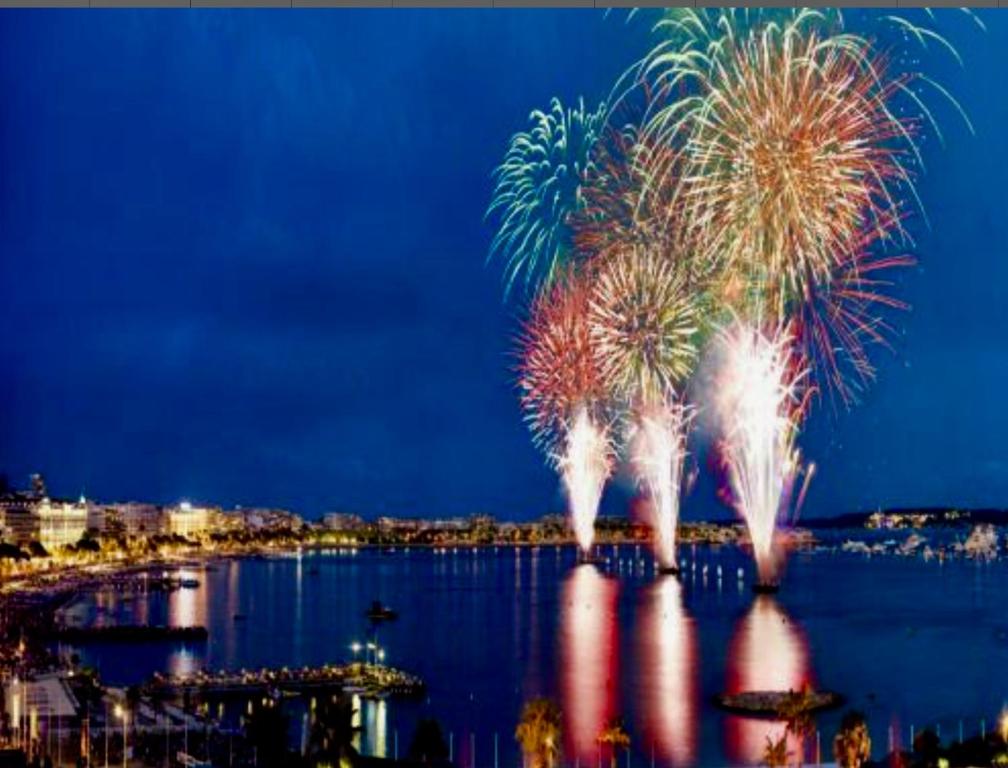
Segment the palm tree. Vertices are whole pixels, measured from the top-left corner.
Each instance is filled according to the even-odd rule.
[[[617,763],[618,751],[621,749],[628,750],[630,745],[630,738],[624,727],[623,722],[621,718],[614,718],[604,730],[598,735],[598,742],[601,744],[608,744],[611,748],[611,757],[610,762],[611,768],[617,768]]]
[[[863,713],[852,710],[846,713],[842,719],[840,728],[834,740],[833,749],[835,759],[841,768],[858,768],[870,758],[871,742],[866,722]]]
[[[358,755],[351,744],[356,729],[352,725],[355,711],[350,698],[342,693],[318,699],[312,712],[307,749],[310,764],[321,765],[343,765],[352,764]]]
[[[766,745],[763,754],[762,762],[769,768],[782,768],[787,765],[789,754],[787,747],[787,733],[785,732],[775,743],[768,734],[766,737]]]
[[[805,752],[804,746],[806,737],[814,731],[814,721],[810,713],[813,701],[811,690],[806,684],[800,692],[790,691],[781,702],[777,709],[777,714],[786,722],[786,732],[794,735],[800,747],[797,756],[797,765],[802,765]]]
[[[552,768],[559,752],[561,729],[560,711],[554,702],[545,698],[534,698],[525,703],[515,734],[516,739],[520,744],[529,768]]]
[[[449,757],[449,749],[444,739],[441,728],[436,720],[424,718],[419,721],[407,754],[409,760],[421,763],[446,763]]]

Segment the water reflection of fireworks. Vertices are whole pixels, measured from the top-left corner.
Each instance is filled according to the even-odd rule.
[[[738,623],[728,656],[727,693],[733,694],[748,691],[797,691],[813,683],[807,642],[802,631],[770,596],[758,596],[748,614]],[[731,716],[726,719],[726,751],[733,762],[750,764],[761,763],[768,737],[775,742],[786,734],[786,724],[780,721]],[[792,735],[787,735],[788,750],[795,758],[804,746]]]
[[[561,643],[561,688],[563,699],[565,749],[568,762],[578,761],[582,764],[594,765],[598,754],[597,737],[616,713],[615,698],[618,679],[618,642],[616,616],[616,605],[619,583],[602,575],[593,566],[583,565],[574,569],[564,585],[563,592]]]
[[[653,585],[648,593],[640,640],[643,664],[642,689],[644,712],[645,748],[654,748],[655,756],[661,763],[676,766],[689,765],[694,762],[697,736],[697,705],[698,685],[696,677],[698,664],[694,624],[682,606],[682,585],[676,578],[664,577]]]

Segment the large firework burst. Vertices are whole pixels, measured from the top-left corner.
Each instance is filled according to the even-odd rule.
[[[749,275],[754,284],[762,287],[764,311],[779,322],[818,285],[829,284],[837,264],[855,249],[865,229],[886,239],[902,218],[902,199],[894,187],[910,183],[899,142],[908,142],[911,126],[893,115],[888,102],[903,84],[885,79],[883,64],[873,59],[868,43],[850,35],[824,36],[796,22],[782,26],[770,25],[742,40],[734,40],[701,74],[705,98],[688,141],[689,170],[685,191],[705,247]]]
[[[522,405],[535,442],[555,460],[563,438],[578,410],[583,408],[597,420],[602,420],[607,394],[593,347],[588,319],[591,289],[585,277],[567,269],[551,287],[539,294],[533,302],[529,317],[518,340],[519,368],[519,385]]]
[[[505,259],[505,284],[508,291],[523,272],[526,284],[551,283],[571,254],[569,216],[581,206],[581,184],[592,162],[592,150],[604,123],[605,105],[593,111],[586,109],[582,100],[573,108],[566,108],[554,97],[548,111],[535,110],[530,114],[531,128],[512,137],[503,162],[494,172],[495,188],[487,213],[499,217],[499,229],[491,244],[490,253]]]
[[[697,335],[700,317],[697,307],[697,294],[685,277],[683,268],[669,256],[644,246],[637,246],[611,257],[598,266],[591,298],[588,320],[598,372],[608,391],[622,401],[656,403],[681,392],[681,386],[691,373],[697,357]]]

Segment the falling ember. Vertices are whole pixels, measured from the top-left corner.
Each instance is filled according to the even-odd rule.
[[[633,435],[633,461],[636,474],[649,493],[656,556],[662,569],[674,569],[676,562],[676,541],[684,462],[686,455],[686,435],[692,415],[692,410],[682,404],[671,404],[648,409],[639,418]]]
[[[611,472],[611,444],[606,429],[595,424],[585,408],[580,408],[568,432],[564,454],[560,459],[560,468],[568,496],[571,519],[576,539],[582,552],[586,554],[590,551],[594,533],[594,523],[604,485]]]
[[[777,567],[774,537],[778,517],[789,505],[792,487],[799,468],[799,454],[795,446],[803,406],[799,391],[807,371],[793,362],[791,334],[787,328],[780,328],[770,337],[752,327],[737,322],[720,334],[723,355],[718,406],[723,432],[723,452],[733,504],[746,523],[758,569],[759,586],[771,586],[777,579]]]

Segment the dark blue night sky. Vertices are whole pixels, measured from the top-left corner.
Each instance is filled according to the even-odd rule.
[[[487,511],[505,518],[526,519],[563,505],[556,480],[529,441],[513,389],[509,352],[520,305],[502,302],[499,270],[484,263],[491,228],[483,219],[492,172],[509,135],[551,97],[599,99],[645,45],[645,24],[598,12],[99,12],[0,13],[0,469],[19,485],[41,470],[55,492],[104,498],[284,505],[311,515],[332,510],[433,516]],[[951,111],[937,107],[947,143],[924,142],[927,173],[917,182],[932,228],[917,227],[919,267],[905,274],[901,294],[913,304],[891,354],[878,350],[879,381],[851,413],[817,408],[801,444],[819,467],[803,514],[819,516],[881,505],[944,504],[1008,506],[1008,225],[1006,221],[1008,14],[984,14],[985,33],[963,14],[947,13],[937,23],[963,54],[965,69],[935,47],[922,65],[958,97],[976,125],[973,137]],[[703,481],[684,512],[691,518],[727,515]],[[606,510],[619,513],[626,493],[609,496]]]

